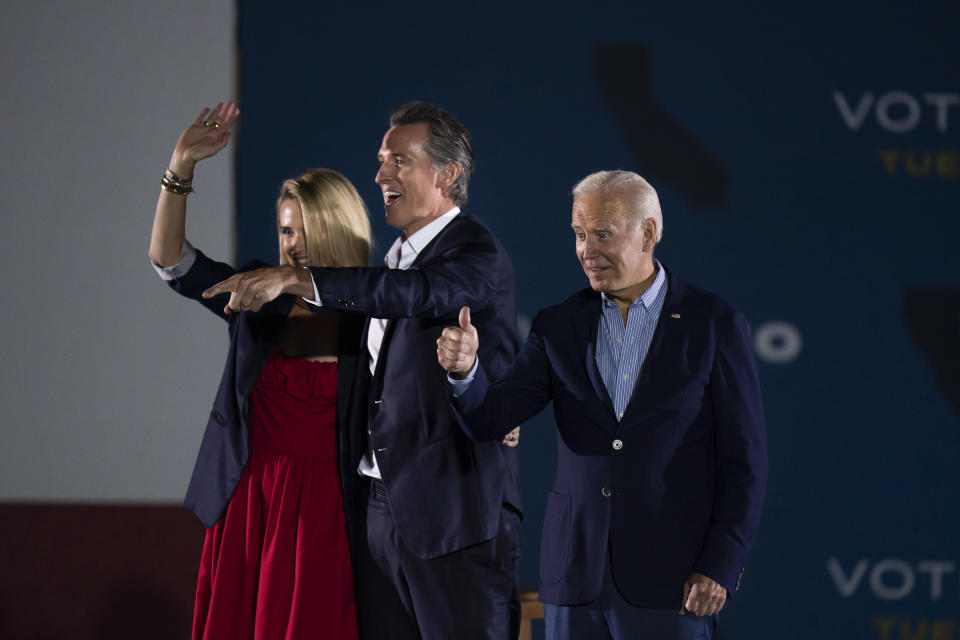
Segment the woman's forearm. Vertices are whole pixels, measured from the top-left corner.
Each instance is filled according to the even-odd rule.
[[[181,248],[185,238],[186,196],[161,187],[156,207],[150,240],[149,257],[155,263],[163,267],[169,267],[179,262]],[[186,180],[192,180],[195,163],[181,158],[175,152],[169,168],[177,176]]]
[[[163,175],[152,228],[148,253],[151,260],[162,267],[173,266],[179,262],[181,250],[185,237],[186,202],[196,163],[201,159],[214,155],[227,145],[232,125],[239,113],[239,109],[231,102],[221,102],[212,110],[205,108],[179,137],[169,165],[169,171]]]

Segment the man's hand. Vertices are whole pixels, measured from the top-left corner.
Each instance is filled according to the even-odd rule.
[[[236,311],[259,311],[264,304],[273,300],[283,293],[292,293],[310,297],[314,296],[309,271],[288,266],[270,267],[237,274],[211,287],[202,293],[203,297],[208,299],[220,294],[230,292],[230,298],[223,312],[229,314]]]
[[[520,428],[521,427],[517,426],[505,436],[502,442],[503,445],[513,448],[517,447],[519,443]]]
[[[711,616],[719,612],[724,605],[727,595],[726,589],[710,578],[702,574],[692,573],[684,584],[682,605],[678,615],[683,615],[687,612],[700,616]]]
[[[445,328],[441,336],[437,341],[438,346],[437,350],[439,363],[455,379],[463,379],[470,373],[476,360],[476,355],[479,345],[478,333],[470,321],[470,307],[464,307],[460,310],[459,319],[459,327],[453,326]]]

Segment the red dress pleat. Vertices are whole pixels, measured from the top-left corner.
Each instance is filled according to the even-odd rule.
[[[337,363],[317,363],[272,352],[250,397],[248,420],[250,428],[250,457],[222,519],[207,531],[199,571],[193,627],[193,640],[356,639],[357,635],[353,582],[337,468],[336,421]]]

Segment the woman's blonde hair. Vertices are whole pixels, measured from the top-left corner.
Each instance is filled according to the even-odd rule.
[[[302,214],[308,265],[313,266],[342,267],[369,265],[372,240],[368,211],[353,184],[339,172],[329,169],[319,168],[308,170],[296,178],[286,180],[282,185],[276,206],[278,213],[284,201],[293,199],[299,203]],[[278,214],[278,236],[280,264],[293,264],[292,259],[283,251]]]

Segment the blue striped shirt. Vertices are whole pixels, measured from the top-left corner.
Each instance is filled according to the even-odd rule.
[[[663,305],[667,289],[667,284],[663,266],[656,262],[657,274],[649,289],[633,302],[629,309],[625,326],[618,305],[601,292],[602,311],[597,337],[596,362],[605,386],[611,398],[618,421],[622,419],[651,343]]]

